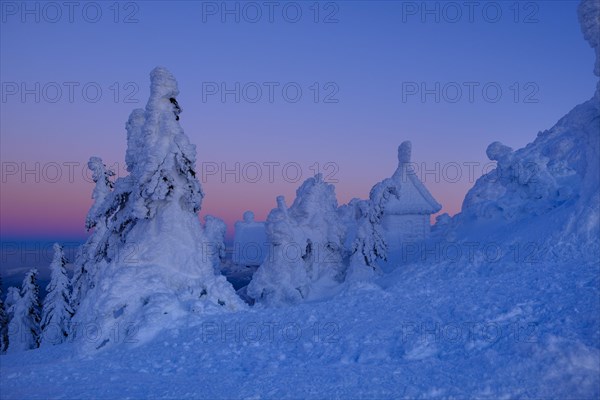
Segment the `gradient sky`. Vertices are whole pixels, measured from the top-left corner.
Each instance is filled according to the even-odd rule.
[[[83,176],[89,155],[100,156],[123,176],[126,138],[125,123],[132,109],[146,106],[150,70],[159,64],[170,69],[179,81],[182,126],[197,148],[199,174],[202,168],[247,166],[246,176],[255,177],[254,162],[262,166],[262,177],[255,184],[228,174],[223,181],[218,174],[204,177],[205,200],[202,211],[223,218],[230,228],[246,209],[254,209],[257,219],[264,219],[281,193],[291,205],[296,187],[313,172],[315,165],[335,167],[336,191],[340,205],[355,197],[366,197],[372,185],[395,172],[397,147],[402,140],[413,141],[413,160],[433,170],[435,163],[481,163],[473,172],[481,175],[487,145],[497,139],[515,148],[526,145],[576,105],[592,97],[595,84],[592,51],[582,37],[577,20],[575,1],[510,2],[479,2],[471,20],[467,8],[462,7],[460,16],[444,2],[426,3],[439,14],[411,14],[422,2],[353,2],[317,3],[319,23],[314,23],[315,2],[278,2],[271,23],[265,7],[258,22],[252,23],[255,11],[242,3],[228,2],[226,8],[240,7],[240,22],[231,14],[222,23],[221,2],[122,2],[116,16],[113,2],[80,2],[70,21],[67,7],[58,12],[42,2],[2,2],[0,45],[2,93],[0,118],[2,174],[0,229],[3,239],[80,239],[85,237],[84,219],[91,202],[92,183]],[[426,186],[450,214],[457,213],[471,182],[465,166],[460,179],[453,183],[454,171],[425,176]],[[232,94],[222,100],[203,91],[212,81],[232,88],[237,83],[279,82],[272,104],[265,88],[258,103],[247,102],[253,91],[236,103]],[[437,103],[432,95],[403,97],[403,89],[412,82],[434,88],[437,81],[448,90]],[[284,100],[281,87],[291,81],[302,87],[302,98],[296,104]],[[465,85],[459,102],[447,101],[456,95],[450,83],[478,82],[472,103]],[[502,95],[495,104],[485,99],[481,87],[491,82],[502,89]],[[302,180],[293,183],[293,167],[285,180],[281,168],[288,162],[301,166]],[[335,104],[321,101],[332,88],[338,88]],[[321,96],[316,103],[310,86],[317,81]],[[267,162],[279,162],[269,183]],[[94,86],[103,90],[98,102],[91,102]],[[303,11],[298,23],[290,23],[298,6]],[[70,102],[67,82],[77,82]],[[56,85],[62,87],[61,98],[54,102]],[[331,12],[337,23],[322,22]],[[34,91],[22,97],[23,84]],[[35,170],[39,171],[21,176],[22,168]],[[133,23],[122,22],[132,12]],[[98,7],[103,14],[93,23]],[[493,23],[498,8],[503,14]],[[217,7],[216,15],[206,13]]]

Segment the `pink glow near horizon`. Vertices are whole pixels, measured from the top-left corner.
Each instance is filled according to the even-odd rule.
[[[62,238],[80,238],[86,235],[84,227],[85,217],[92,202],[91,195],[94,184],[83,178],[69,182],[66,178],[53,183],[48,181],[57,175],[48,168],[45,174],[40,168],[40,174],[30,173],[23,176],[19,173],[13,175],[5,173],[3,187],[0,197],[2,205],[2,215],[1,224],[3,237]],[[227,175],[223,183],[220,176],[207,176],[202,178],[205,196],[200,214],[201,220],[208,214],[222,218],[228,226],[227,239],[233,238],[234,223],[241,218],[244,211],[251,210],[255,213],[256,220],[265,220],[269,212],[275,205],[275,196],[284,195],[289,206],[294,201],[296,189],[307,176],[303,176],[298,182],[282,181],[270,183],[266,181],[254,183],[246,182],[236,182],[233,175],[229,181]],[[382,178],[392,174],[394,166],[394,154],[389,154],[391,169],[374,174],[370,181],[365,177],[360,180],[340,179],[339,183],[334,183],[339,205],[344,204],[355,197],[366,198],[372,185]],[[464,193],[470,185],[452,185],[450,190],[441,183],[425,183],[444,208],[442,211],[453,214],[459,211]]]

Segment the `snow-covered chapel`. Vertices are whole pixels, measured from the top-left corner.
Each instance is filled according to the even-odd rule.
[[[392,178],[396,185],[398,196],[391,196],[385,205],[382,223],[389,252],[397,251],[403,243],[413,243],[428,238],[430,231],[430,215],[439,211],[442,207],[433,197],[417,176],[411,162],[411,141],[405,141],[398,148],[398,166]]]

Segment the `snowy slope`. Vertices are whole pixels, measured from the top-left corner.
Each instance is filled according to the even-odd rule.
[[[78,354],[72,344],[2,357],[2,398],[323,398],[458,397],[593,398],[599,396],[598,303],[598,273],[596,265],[583,265],[574,271],[559,265],[543,264],[532,268],[515,265],[482,266],[461,271],[434,265],[409,267],[384,285],[361,285],[328,302],[308,303],[283,309],[258,308],[251,311],[210,317],[194,317],[166,330],[159,338],[138,347],[130,343],[90,356]]]

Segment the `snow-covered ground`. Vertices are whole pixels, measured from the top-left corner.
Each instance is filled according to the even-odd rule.
[[[237,313],[187,317],[148,343],[129,343],[94,354],[80,353],[75,345],[69,344],[2,356],[1,397],[9,399],[40,398],[325,398],[460,397],[505,398],[597,398],[599,394],[599,264],[499,263],[467,267],[449,264],[411,265],[373,284],[358,285],[328,301],[275,309],[257,307]],[[93,341],[95,333],[90,328],[88,340]],[[121,341],[137,341],[134,335]]]

